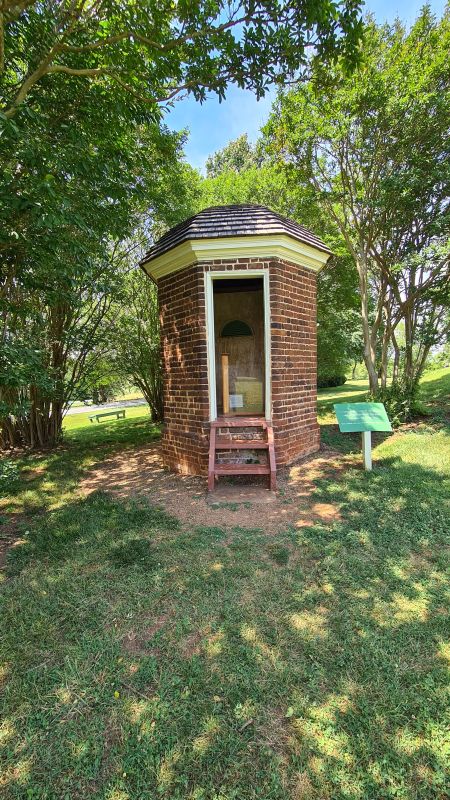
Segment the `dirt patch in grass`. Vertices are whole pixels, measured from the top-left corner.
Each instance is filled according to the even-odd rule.
[[[0,531],[0,571],[4,569],[9,551],[15,547],[23,544],[24,540],[22,536],[23,526],[20,521],[24,519],[25,515],[20,515],[20,519],[14,519],[5,524],[6,523],[1,524]]]
[[[8,525],[8,527],[5,531],[6,526],[2,526],[1,532],[0,545],[0,570],[4,569],[6,562],[8,553],[15,543],[21,541],[16,532],[15,535],[11,529],[13,527]]]
[[[287,762],[289,758],[291,734],[289,728],[289,722],[286,716],[286,710],[279,708],[268,709],[267,718],[264,726],[259,727],[258,734],[264,745],[277,754],[282,762]]]
[[[166,613],[152,620],[152,623],[148,625],[143,624],[131,629],[126,632],[121,641],[122,648],[130,655],[149,655],[156,654],[156,649],[151,646],[151,641],[157,632],[164,627],[170,618],[170,614]]]
[[[313,800],[318,797],[309,777],[305,771],[297,773],[294,779],[291,794],[292,800]]]
[[[123,731],[119,722],[117,713],[113,712],[110,716],[105,718],[105,725],[102,739],[103,747],[100,759],[99,771],[97,777],[90,782],[86,787],[86,792],[77,793],[74,797],[80,797],[92,795],[101,789],[107,781],[110,775],[114,770],[114,751],[119,748],[123,738]]]
[[[40,477],[45,476],[46,472],[46,468],[43,466],[38,466],[34,467],[27,467],[23,468],[21,474],[21,478],[27,481],[32,481]]]
[[[263,485],[253,482],[237,481],[233,484],[226,484],[226,501],[221,501],[220,489],[211,496],[207,495],[205,478],[179,475],[167,470],[162,464],[158,442],[114,455],[91,468],[79,485],[81,493],[87,495],[97,490],[107,491],[116,497],[146,496],[150,501],[181,520],[184,524],[200,526],[213,524],[223,528],[233,528],[260,529],[268,533],[275,533],[290,526],[299,528],[317,523],[330,524],[341,518],[338,506],[314,500],[313,494],[317,480],[325,478],[337,481],[342,480],[349,465],[354,466],[354,457],[340,454],[327,448],[291,467],[278,469],[278,491],[272,495]]]
[[[122,648],[128,655],[137,656],[143,656],[154,655],[155,653],[154,649],[149,647],[148,638],[147,636],[140,636],[133,630],[128,632],[123,638],[121,642]]]
[[[17,512],[9,513],[3,517],[2,509],[0,507],[0,572],[5,568],[7,560],[8,554],[13,548],[23,545],[25,541],[23,537],[27,529],[32,523],[37,516],[43,516],[46,512],[45,508],[36,508],[30,509],[26,512]]]
[[[188,659],[194,656],[199,654],[201,650],[201,644],[203,637],[201,631],[194,631],[180,641],[180,650],[184,658]]]

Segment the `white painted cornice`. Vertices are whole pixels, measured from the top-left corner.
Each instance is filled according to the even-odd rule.
[[[207,262],[219,259],[227,260],[256,258],[265,259],[278,258],[312,270],[317,273],[328,261],[330,254],[295,239],[285,234],[274,234],[270,235],[235,236],[205,239],[192,239],[181,243],[172,249],[147,262],[143,261],[141,265],[150,277],[157,281],[161,278],[183,269],[196,262]]]

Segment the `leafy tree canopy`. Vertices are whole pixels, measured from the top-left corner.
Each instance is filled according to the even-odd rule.
[[[230,172],[239,173],[252,167],[260,165],[262,158],[258,155],[256,146],[252,145],[248,140],[247,134],[244,134],[235,140],[231,141],[224,148],[209,156],[206,162],[206,172],[208,178],[213,178],[219,176],[220,174]]]
[[[163,418],[162,371],[158,305],[156,287],[142,270],[134,269],[129,272],[124,280],[124,302],[117,306],[109,328],[110,332],[110,342],[113,346],[111,356],[112,363],[119,374],[130,381],[141,390],[148,403],[153,422]]]
[[[381,337],[384,366],[390,341],[395,349],[395,327],[403,320],[406,332],[405,357],[405,383],[417,383],[423,358],[414,365],[413,353],[416,336],[433,327],[424,316],[426,306],[423,302],[433,288],[436,297],[448,283],[448,241],[449,225],[448,202],[450,178],[448,112],[450,101],[450,17],[448,9],[438,21],[425,6],[410,31],[398,21],[393,25],[377,26],[371,19],[367,21],[358,72],[350,77],[340,64],[313,64],[310,80],[290,90],[282,91],[265,132],[268,147],[290,184],[308,186],[316,203],[331,220],[344,239],[358,274],[366,362],[372,390],[378,389],[377,351]],[[373,298],[375,302],[373,320],[369,316]],[[417,263],[417,254],[422,254],[421,265]],[[427,256],[431,246],[434,258]],[[433,305],[429,307],[435,321]],[[427,336],[428,350],[432,340]]]
[[[361,31],[359,0],[341,0],[332,4],[325,0],[236,0],[232,2],[217,0],[182,0],[175,4],[170,0],[143,0],[137,4],[134,0],[95,0],[89,3],[82,0],[41,3],[30,0],[5,0],[2,5],[2,18],[0,36],[0,70],[3,74],[1,111],[11,118],[24,103],[32,107],[49,83],[59,79],[83,79],[95,82],[103,92],[127,93],[130,101],[151,106],[169,102],[180,93],[191,92],[201,101],[211,89],[222,98],[230,81],[240,86],[254,89],[258,96],[263,95],[269,82],[282,81],[304,69],[310,56],[325,60],[341,57],[347,66],[355,62]]]
[[[106,96],[100,84],[92,84],[88,93],[83,82],[50,81],[33,107],[3,122],[0,189],[0,417],[4,444],[53,444],[60,438],[63,410],[74,395],[87,368],[95,370],[97,360],[89,355],[94,347],[99,355],[105,348],[105,324],[113,299],[120,298],[131,248],[139,246],[130,239],[137,227],[149,229],[156,221],[169,226],[190,213],[185,167],[181,157],[182,137],[165,129],[145,108],[141,109],[119,93]]]

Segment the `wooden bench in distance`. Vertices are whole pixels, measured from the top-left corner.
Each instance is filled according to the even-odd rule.
[[[105,417],[114,416],[118,419],[121,418],[125,418],[125,409],[120,410],[114,410],[106,412],[101,412],[90,416],[89,419],[92,423],[95,420],[100,423],[100,418]]]

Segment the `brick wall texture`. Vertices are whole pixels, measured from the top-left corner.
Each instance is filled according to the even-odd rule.
[[[319,428],[316,417],[317,348],[316,343],[316,275],[312,271],[281,260],[238,259],[234,261],[218,260],[206,263],[196,263],[179,272],[160,279],[158,283],[164,375],[164,430],[162,440],[162,452],[165,465],[181,473],[207,475],[209,443],[209,393],[208,384],[204,272],[217,270],[268,269],[270,292],[272,415],[277,465],[286,465],[317,450],[319,446]]]

